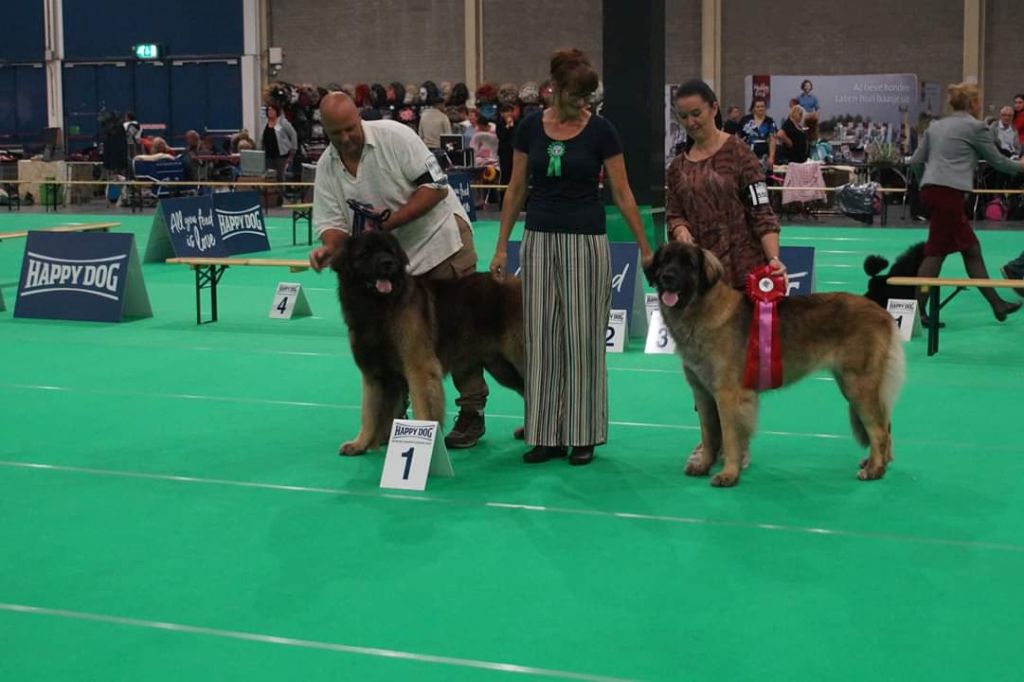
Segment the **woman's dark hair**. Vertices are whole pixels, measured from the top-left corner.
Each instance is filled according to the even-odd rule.
[[[755,107],[759,103],[764,103],[767,110],[768,103],[766,97],[759,95],[755,95],[752,99],[749,111],[752,113]]]
[[[801,84],[800,87],[802,91],[805,85],[810,85],[812,90],[813,88],[813,84],[809,79],[805,79]]]
[[[598,74],[593,68],[589,59],[584,52],[576,48],[568,48],[558,50],[552,54],[550,62],[550,73],[555,86],[558,90],[585,97],[597,90],[599,82]]]
[[[1016,98],[1024,99],[1024,93],[1019,93],[1021,94],[1016,94],[1013,99],[1018,99]]]
[[[698,79],[692,79],[682,84],[677,88],[675,96],[677,101],[683,97],[698,96],[710,106],[718,103],[717,97],[712,88],[703,81]],[[723,119],[720,105],[715,115],[715,126],[719,129],[723,129]]]

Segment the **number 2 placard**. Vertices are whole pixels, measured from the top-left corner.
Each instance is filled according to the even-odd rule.
[[[627,330],[627,311],[623,310],[611,310],[609,314],[609,320],[606,329],[606,335],[605,339],[607,352],[616,353],[620,353],[624,352]]]

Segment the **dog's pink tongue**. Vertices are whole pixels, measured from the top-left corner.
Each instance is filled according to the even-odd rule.
[[[671,307],[675,306],[679,299],[678,294],[674,292],[670,292],[666,291],[661,294],[661,300],[666,306]]]
[[[376,282],[376,287],[377,291],[383,294],[389,294],[392,290],[392,284],[389,280],[383,279],[377,279]]]

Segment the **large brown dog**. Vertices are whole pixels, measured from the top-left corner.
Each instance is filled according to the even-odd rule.
[[[445,407],[442,379],[448,372],[457,377],[484,367],[499,383],[522,394],[524,361],[521,282],[513,277],[500,284],[485,272],[450,281],[426,281],[407,274],[408,258],[393,235],[384,232],[372,231],[348,238],[331,263],[339,279],[339,296],[355,361],[362,374],[361,429],[356,437],[339,448],[342,455],[357,455],[388,440],[393,419],[404,414],[406,394],[411,400],[414,418],[444,423]]]
[[[647,271],[648,279],[658,290],[662,314],[682,356],[685,376],[692,389],[700,417],[704,457],[687,465],[686,474],[699,477],[708,474],[719,453],[724,456],[724,469],[710,480],[713,486],[733,486],[739,481],[741,452],[746,449],[755,430],[758,406],[757,391],[743,387],[748,339],[754,304],[743,294],[720,281],[724,269],[714,254],[691,245],[673,242],[660,247]],[[818,369],[830,369],[848,403],[854,435],[862,446],[870,446],[870,456],[860,464],[859,479],[866,480],[881,478],[892,458],[891,411],[904,377],[903,348],[895,323],[886,311],[865,297],[840,292],[785,298],[778,303],[784,386]]]

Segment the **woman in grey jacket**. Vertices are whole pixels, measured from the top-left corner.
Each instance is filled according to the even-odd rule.
[[[953,114],[931,123],[911,161],[915,175],[920,180],[922,204],[930,213],[929,233],[925,248],[925,257],[917,274],[922,277],[935,277],[939,275],[945,256],[955,252],[961,253],[969,277],[979,279],[989,278],[981,252],[981,248],[965,213],[965,193],[973,190],[974,174],[979,157],[983,159],[996,171],[1010,175],[1024,172],[1024,160],[1012,161],[998,151],[991,131],[979,119],[981,108],[978,88],[975,84],[960,83],[948,86],[949,103]],[[997,320],[1001,321],[1021,308],[1021,303],[1004,301],[992,288],[978,288],[989,303]],[[927,295],[919,293],[919,308],[922,312],[922,321],[926,321],[925,306]]]

